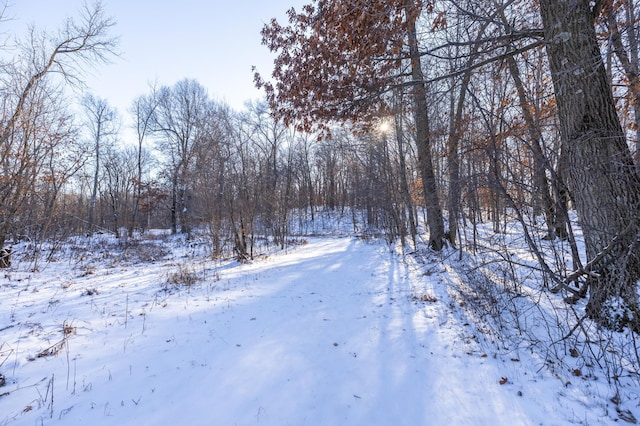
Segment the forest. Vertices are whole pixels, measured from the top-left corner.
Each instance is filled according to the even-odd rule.
[[[274,54],[274,70],[256,69],[253,84],[265,91],[263,99],[247,102],[245,110],[236,110],[217,100],[197,80],[186,78],[169,85],[144,86],[126,113],[134,124],[135,143],[122,144],[119,113],[104,99],[88,94],[71,103],[67,86],[81,85],[87,67],[102,67],[117,52],[117,27],[100,2],[88,4],[55,35],[33,31],[19,42],[16,55],[3,56],[0,134],[0,245],[4,267],[20,257],[35,271],[57,256],[62,245],[73,238],[113,235],[124,248],[159,228],[184,237],[184,244],[205,240],[209,258],[249,262],[271,249],[287,249],[318,230],[317,222],[339,218],[359,238],[382,240],[406,254],[477,260],[479,270],[497,265],[504,274],[490,291],[484,279],[474,291],[481,316],[500,309],[496,295],[517,286],[521,267],[538,277],[536,294],[555,295],[576,314],[564,326],[588,341],[593,330],[627,333],[628,339],[615,350],[628,375],[638,375],[640,248],[640,19],[637,0],[496,0],[492,1],[350,0],[314,0],[300,10],[290,9],[287,22],[270,21],[262,30],[263,46]],[[512,241],[514,226],[518,229],[517,243]]]
[[[49,38],[36,37],[35,30],[3,68],[2,177],[0,223],[0,246],[7,247],[22,240],[30,241],[36,257],[44,256],[42,242],[63,239],[71,235],[110,232],[125,238],[151,228],[170,228],[173,233],[207,229],[214,256],[231,253],[249,259],[259,239],[285,246],[293,217],[311,217],[320,207],[354,215],[354,231],[382,233],[389,241],[401,240],[403,246],[417,248],[421,213],[431,249],[469,245],[473,240],[465,231],[480,222],[491,221],[497,234],[508,219],[521,221],[527,242],[554,288],[569,292],[569,297],[585,297],[591,285],[589,313],[607,323],[606,300],[621,298],[629,308],[627,322],[636,315],[638,217],[638,159],[632,159],[640,144],[640,94],[637,84],[639,66],[635,4],[631,1],[590,5],[579,1],[580,12],[525,2],[486,4],[345,2],[311,4],[301,12],[291,11],[287,27],[274,21],[263,28],[263,43],[278,56],[271,79],[256,72],[255,84],[266,89],[266,101],[255,101],[239,112],[212,100],[199,82],[185,78],[171,86],[152,87],[136,99],[128,112],[134,119],[137,144],[118,144],[118,116],[106,99],[85,94],[76,112],[66,107],[64,84],[81,84],[83,67],[100,65],[116,50],[113,23],[98,2]],[[539,240],[561,239],[573,246],[571,263],[557,268],[543,260]],[[576,252],[569,212],[576,209],[586,240],[586,255]]]

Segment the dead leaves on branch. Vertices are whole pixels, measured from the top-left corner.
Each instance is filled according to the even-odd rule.
[[[262,29],[263,44],[277,54],[271,79],[273,83],[266,81],[258,71],[253,75],[256,87],[265,89],[266,95],[272,109],[286,124],[294,124],[301,130],[308,131],[317,130],[323,121],[367,121],[390,110],[385,94],[400,83],[405,75],[401,68],[408,21],[418,17],[423,2],[402,0],[333,0],[305,6],[299,14],[293,8],[288,12],[289,22],[286,27],[273,20]]]

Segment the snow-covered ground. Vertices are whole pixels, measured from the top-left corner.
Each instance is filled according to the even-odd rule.
[[[87,261],[58,259],[45,265],[37,272],[28,272],[27,264],[16,264],[0,276],[0,371],[6,383],[0,389],[0,425],[154,425],[158,424],[219,425],[544,425],[616,423],[638,417],[638,389],[627,382],[619,409],[609,400],[616,393],[593,365],[586,375],[556,354],[541,354],[533,336],[525,340],[531,345],[510,345],[508,339],[497,336],[490,320],[477,316],[462,295],[469,275],[462,273],[456,254],[403,256],[384,243],[344,237],[309,237],[305,243],[246,264],[208,260],[205,254],[167,251],[133,262],[94,255]],[[539,323],[513,325],[513,330],[541,327]]]

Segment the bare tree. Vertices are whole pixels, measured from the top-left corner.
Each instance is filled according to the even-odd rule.
[[[166,158],[171,184],[171,212],[172,232],[176,233],[179,224],[182,232],[189,234],[190,226],[191,208],[189,204],[192,187],[190,176],[191,169],[194,164],[199,136],[210,100],[204,87],[197,80],[185,79],[178,82],[172,87],[163,86],[157,91],[156,105],[152,117],[153,121],[152,130],[159,139],[160,145]]]
[[[104,184],[101,194],[101,198],[106,198],[109,206],[110,214],[110,225],[117,239],[121,236],[120,227],[124,224],[123,219],[129,216],[132,209],[132,202],[135,197],[135,189],[137,186],[137,151],[136,147],[127,146],[123,148],[115,147],[108,148],[105,153],[103,168],[104,171],[102,179]]]
[[[137,147],[136,156],[137,172],[135,184],[135,193],[134,204],[128,227],[128,236],[132,237],[138,215],[142,193],[143,157],[143,145],[151,130],[152,122],[155,112],[157,106],[155,98],[155,88],[152,88],[152,93],[149,95],[143,95],[136,98],[133,102],[131,109],[135,122],[135,128],[137,139]]]
[[[87,235],[91,236],[94,230],[94,212],[98,193],[101,171],[101,161],[106,155],[113,144],[118,131],[117,121],[117,113],[113,108],[109,106],[106,100],[90,95],[86,95],[82,102],[85,109],[86,119],[86,124],[91,142],[93,162],[93,177],[91,185],[91,190],[87,223]]]
[[[226,211],[225,186],[232,177],[229,172],[229,165],[232,157],[231,146],[231,141],[234,130],[235,113],[227,106],[211,103],[207,111],[200,134],[196,153],[193,182],[196,201],[194,209],[201,221],[208,229],[208,233],[211,239],[213,257],[218,257],[223,253],[228,229]]]
[[[30,183],[47,156],[33,151],[42,145],[32,143],[37,132],[25,133],[24,123],[29,122],[42,126],[49,120],[56,120],[60,117],[43,115],[41,106],[55,98],[44,95],[53,88],[52,78],[60,75],[66,83],[77,84],[81,82],[81,72],[84,67],[104,63],[114,51],[117,41],[109,34],[114,21],[105,16],[102,3],[97,2],[91,6],[85,5],[76,19],[69,19],[56,34],[47,34],[31,28],[27,38],[18,42],[19,53],[0,68],[0,82],[4,96],[2,116],[6,117],[0,122],[0,198],[2,206],[0,213],[0,248],[4,245],[7,233],[13,227],[13,222],[30,190]],[[34,113],[41,114],[37,119]]]
[[[275,120],[266,102],[248,103],[246,113],[243,118],[246,122],[250,131],[248,135],[255,148],[261,168],[260,172],[262,177],[258,183],[262,187],[260,201],[262,205],[261,213],[266,226],[271,229],[277,244],[284,243],[284,229],[288,212],[287,206],[282,204],[284,200],[278,196],[282,185],[290,182],[290,175],[286,172],[290,161],[285,161],[285,167],[279,167],[283,146],[287,142],[291,142],[293,129],[286,126],[280,121]],[[279,194],[284,195],[286,190]]]

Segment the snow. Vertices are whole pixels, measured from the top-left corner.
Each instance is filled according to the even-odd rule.
[[[404,255],[386,243],[346,236],[306,238],[305,243],[243,264],[232,261],[213,261],[201,250],[163,241],[164,249],[142,262],[100,255],[97,244],[91,258],[71,261],[69,253],[31,273],[27,261],[17,262],[0,278],[0,371],[7,383],[0,390],[0,425],[103,425],[178,424],[201,425],[544,425],[619,423],[615,406],[609,400],[614,392],[594,366],[590,377],[573,376],[573,360],[541,353],[540,335],[555,336],[556,331],[534,314],[527,314],[527,338],[516,339],[517,328],[498,336],[495,321],[475,315],[471,305],[475,297],[463,298],[471,272],[452,250],[444,256],[426,252]],[[625,396],[624,412],[638,417],[637,401]],[[638,395],[638,387],[627,380],[622,395]],[[541,312],[553,305],[537,295]],[[517,305],[527,310],[526,296]]]

